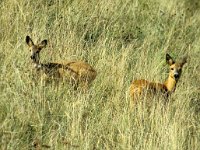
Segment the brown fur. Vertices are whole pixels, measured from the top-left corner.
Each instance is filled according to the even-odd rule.
[[[169,54],[167,54],[166,57],[166,61],[170,67],[169,75],[167,80],[163,83],[157,83],[148,81],[143,79],[137,80],[132,81],[130,88],[130,94],[131,100],[130,104],[132,108],[135,102],[136,103],[137,101],[144,91],[146,91],[148,95],[149,94],[154,95],[157,93],[163,94],[165,98],[168,98],[169,94],[170,94],[175,91],[176,87],[176,85],[181,75],[183,65],[186,63],[186,57],[183,58],[181,62],[177,63],[175,62]]]
[[[31,54],[32,63],[33,63],[35,69],[38,74],[42,75],[43,78],[48,79],[59,79],[66,80],[72,83],[77,89],[77,86],[80,86],[84,88],[88,88],[89,84],[96,78],[97,73],[94,68],[87,63],[82,61],[65,61],[59,62],[41,63],[40,62],[39,54],[42,49],[42,48],[46,47],[47,44],[47,40],[43,40],[42,42],[37,45],[34,44],[32,40],[28,35],[26,38],[26,43],[28,44]]]

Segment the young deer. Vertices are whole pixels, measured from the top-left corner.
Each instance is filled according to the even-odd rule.
[[[148,81],[143,79],[139,80],[136,80],[132,81],[130,88],[130,92],[131,102],[130,104],[132,108],[135,102],[136,103],[138,99],[141,95],[143,92],[147,92],[147,94],[153,94],[159,93],[163,95],[164,95],[165,98],[168,98],[169,94],[170,94],[175,91],[176,87],[176,85],[180,77],[182,72],[182,68],[186,62],[187,61],[187,57],[185,57],[179,62],[178,63],[174,61],[172,57],[168,54],[166,54],[166,61],[167,63],[170,67],[169,75],[167,79],[164,83],[157,83]]]
[[[41,50],[46,47],[47,43],[47,40],[44,40],[40,43],[35,45],[31,38],[28,36],[26,36],[26,42],[29,47],[29,48],[31,55],[30,57],[32,61],[34,67],[37,73],[41,75],[46,79],[60,79],[70,81],[74,86],[76,89],[79,85],[80,86],[83,88],[87,89],[89,85],[96,77],[97,73],[94,69],[94,68],[89,65],[88,63],[80,61],[70,61],[56,62],[44,63],[40,63],[40,57],[39,55]]]

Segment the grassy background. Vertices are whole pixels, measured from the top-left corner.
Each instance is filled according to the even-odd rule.
[[[200,145],[200,65],[200,13],[199,8],[200,4],[199,0],[103,0],[99,1],[85,0],[36,0],[32,1],[20,0],[0,0],[0,7],[0,133],[0,149],[16,149],[22,150],[33,149],[33,143],[37,141],[41,144],[49,145],[51,149],[149,149],[178,150],[199,149]],[[42,86],[39,80],[34,82],[35,76],[31,71],[32,67],[29,52],[25,40],[25,35],[30,35],[34,41],[48,40],[48,47],[42,51],[41,58],[42,62],[62,60],[85,60],[97,69],[98,75],[87,94],[72,90],[68,85],[61,86],[56,91],[53,85]],[[154,81],[164,81],[167,76],[168,68],[165,62],[166,51],[176,58],[188,54],[189,60],[183,69],[183,73],[176,90],[170,99],[170,103],[163,112],[162,105],[159,101],[159,97],[152,98],[152,106],[148,112],[144,104],[139,104],[137,109],[130,110],[128,90],[132,79],[143,78]]]

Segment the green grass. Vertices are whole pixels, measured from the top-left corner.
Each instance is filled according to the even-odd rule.
[[[158,149],[167,150],[197,150],[200,146],[200,66],[200,19],[199,2],[194,0],[177,1],[173,0],[96,0],[71,0],[67,1],[61,0],[37,0],[33,1],[19,0],[0,0],[0,7],[0,107],[0,149],[19,150],[34,149],[33,143],[38,140],[41,144],[46,144],[52,149],[117,149],[154,150]],[[69,85],[60,85],[57,91],[51,83],[44,87],[31,71],[32,67],[28,48],[25,42],[26,35],[30,35],[34,41],[48,40],[48,46],[41,53],[41,62],[65,60],[85,60],[96,69],[98,74],[89,91],[84,94],[78,91],[73,91]],[[178,84],[176,91],[172,96],[168,105],[163,109],[159,96],[152,99],[152,104],[149,109],[143,104],[138,104],[137,109],[129,110],[129,87],[132,80],[142,78],[154,81],[164,81],[167,76],[168,67],[165,63],[165,53],[169,53],[174,57],[179,58],[186,54],[190,57],[188,63],[184,66],[182,76]]]

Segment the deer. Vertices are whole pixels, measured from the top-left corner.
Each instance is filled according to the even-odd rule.
[[[130,86],[130,92],[129,90],[130,96],[130,105],[132,109],[139,99],[141,99],[142,93],[143,95],[146,91],[147,96],[149,95],[153,96],[157,94],[157,93],[163,95],[165,100],[168,100],[169,96],[176,90],[176,86],[180,78],[182,73],[182,69],[184,65],[187,61],[187,56],[183,57],[181,61],[177,62],[168,54],[166,54],[166,62],[169,66],[169,71],[168,78],[162,83],[151,82],[145,79],[133,80]]]
[[[31,36],[26,36],[26,44],[28,45],[30,52],[30,56],[32,64],[33,64],[33,68],[40,77],[41,75],[43,80],[49,80],[53,79],[58,80],[65,80],[70,82],[74,87],[75,90],[79,87],[80,87],[85,90],[87,90],[94,79],[96,78],[97,74],[96,70],[91,66],[87,63],[83,61],[65,61],[55,62],[41,63],[40,60],[40,54],[41,50],[45,48],[47,45],[47,41],[46,39],[37,44],[34,44],[33,40],[29,37]]]

